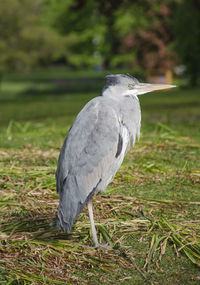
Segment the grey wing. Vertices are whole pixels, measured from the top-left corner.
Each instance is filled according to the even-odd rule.
[[[120,123],[115,109],[107,104],[104,99],[100,97],[89,102],[79,114],[76,119],[66,138],[60,154],[56,176],[57,180],[57,189],[60,197],[58,215],[58,227],[68,232],[69,232],[76,218],[93,194],[100,190],[104,190],[105,188],[112,179],[119,166],[116,164],[120,153],[122,149],[122,142],[120,139]]]

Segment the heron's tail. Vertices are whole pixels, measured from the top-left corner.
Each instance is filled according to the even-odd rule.
[[[89,195],[84,191],[83,187],[80,187],[80,182],[78,182],[76,176],[70,175],[68,175],[64,181],[62,188],[59,192],[59,203],[58,214],[57,225],[58,229],[60,229],[66,232],[70,232],[71,229],[75,221],[82,210],[87,203],[92,197],[96,191],[98,185],[91,191]]]
[[[60,229],[66,232],[70,231],[77,217],[82,210],[84,206],[84,202],[86,198],[84,194],[80,190],[77,183],[76,177],[71,175],[68,175],[64,181],[62,188],[59,192],[59,203],[58,214],[57,225],[58,229]]]

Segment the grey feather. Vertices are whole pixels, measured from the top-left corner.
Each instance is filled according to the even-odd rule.
[[[141,119],[139,102],[138,98],[128,97],[121,98],[121,105],[117,100],[107,97],[101,96],[95,98],[89,102],[85,106],[78,115],[73,124],[66,137],[59,157],[57,170],[56,174],[57,190],[59,192],[58,227],[64,231],[69,232],[77,217],[85,205],[92,196],[101,190],[104,191],[113,178],[123,160],[125,154],[139,135],[140,127],[140,119]],[[127,146],[122,155],[123,137],[122,131],[124,127],[127,130],[129,138]]]
[[[106,82],[105,87],[107,87],[111,85],[130,84],[134,85],[139,83],[137,79],[129,75],[122,74],[112,75],[114,74],[110,74],[105,77],[106,78]]]
[[[117,158],[120,154],[122,150],[123,143],[123,139],[120,133],[119,136],[118,143],[117,152],[115,156]]]
[[[119,74],[115,75],[109,74],[106,78],[106,83],[102,91],[101,96],[93,99],[84,107],[75,120],[66,137],[60,153],[56,175],[56,180],[57,190],[59,194],[59,204],[57,225],[59,229],[69,232],[76,219],[86,204],[88,204],[88,208],[93,238],[94,246],[98,247],[99,245],[93,217],[92,203],[91,198],[101,190],[105,191],[123,161],[125,155],[129,149],[140,135],[141,113],[139,101],[137,96],[156,90],[167,89],[176,86],[170,85],[139,83],[137,79],[128,75]]]

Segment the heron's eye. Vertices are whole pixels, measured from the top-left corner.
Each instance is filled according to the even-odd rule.
[[[134,84],[130,84],[130,83],[127,85],[128,89],[133,89],[134,88]]]

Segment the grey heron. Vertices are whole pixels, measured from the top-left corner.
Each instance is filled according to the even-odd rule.
[[[106,83],[102,91],[101,95],[89,101],[77,116],[66,137],[60,153],[56,175],[56,180],[57,190],[59,194],[59,203],[57,224],[58,228],[66,232],[70,231],[75,221],[85,205],[87,205],[89,214],[94,245],[96,247],[100,246],[99,245],[93,217],[92,200],[93,196],[100,191],[105,191],[108,185],[113,179],[118,169],[122,163],[125,155],[131,147],[140,136],[141,112],[139,100],[137,96],[148,92],[175,87],[174,85],[141,83],[135,78],[129,75],[116,74],[116,75],[106,75]]]

